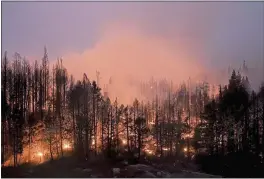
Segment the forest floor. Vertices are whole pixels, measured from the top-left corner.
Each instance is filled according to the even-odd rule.
[[[99,157],[93,157],[88,160],[81,160],[75,157],[65,157],[60,159],[33,166],[28,164],[25,164],[15,168],[13,167],[2,167],[1,173],[2,171],[1,177],[6,178],[70,178],[109,178],[113,177],[134,178],[153,178],[157,177],[162,178],[203,178],[218,177],[197,172],[193,164],[187,165],[182,163],[166,163],[163,161],[156,160],[155,162],[145,161],[145,160],[137,164],[130,165],[125,161],[114,162],[110,160]]]

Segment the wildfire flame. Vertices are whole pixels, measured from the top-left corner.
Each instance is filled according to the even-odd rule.
[[[70,147],[71,149],[70,144],[64,144],[63,148],[66,149],[70,149]]]
[[[123,139],[122,142],[125,146],[127,143],[127,141]]]
[[[42,152],[38,152],[37,155],[41,157],[43,156],[43,153]]]
[[[156,123],[152,121],[148,123],[151,125],[154,125]]]
[[[144,150],[149,154],[152,155],[153,153],[153,151],[148,149]]]

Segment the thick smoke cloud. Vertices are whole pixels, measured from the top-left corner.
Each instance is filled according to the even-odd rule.
[[[108,87],[109,92],[112,99],[118,98],[118,101],[122,103],[129,103],[135,98],[140,96],[139,91],[135,84],[136,84],[142,81],[148,81],[152,77],[157,80],[164,79],[171,80],[174,84],[178,84],[188,80],[189,76],[194,83],[200,80],[204,80],[205,78],[212,83],[220,82],[213,73],[208,76],[209,71],[205,67],[202,60],[198,60],[194,53],[189,50],[190,46],[183,45],[185,41],[179,37],[177,41],[173,43],[170,41],[158,36],[146,36],[142,30],[135,24],[120,22],[111,24],[105,25],[100,38],[92,49],[88,49],[81,54],[76,53],[68,54],[63,57],[63,62],[69,73],[74,75],[78,79],[82,78],[83,73],[85,73],[92,79],[96,80],[96,71],[99,71],[101,78],[99,82],[102,89],[104,89],[104,85],[109,83],[109,79],[112,78],[112,85]]]

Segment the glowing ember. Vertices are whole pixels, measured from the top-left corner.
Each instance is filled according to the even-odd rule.
[[[122,140],[122,142],[125,146],[127,143],[127,141],[126,140]]]
[[[164,151],[167,151],[169,149],[167,148],[163,148]]]
[[[185,146],[184,151],[185,152],[187,152],[187,148]]]
[[[148,151],[148,153],[152,155],[154,153],[152,151]]]
[[[153,151],[148,149],[144,150],[149,154],[152,155],[153,153]]]
[[[151,125],[153,125],[156,124],[152,121],[148,123]]]
[[[93,139],[92,141],[92,145],[95,145],[95,140]]]
[[[183,138],[188,139],[188,138],[192,138],[194,134],[194,131],[191,132],[193,133],[187,134],[183,134]]]
[[[43,156],[43,153],[42,152],[38,152],[37,155],[41,157]]]
[[[70,149],[70,145],[68,144],[64,144],[63,148],[66,149]]]

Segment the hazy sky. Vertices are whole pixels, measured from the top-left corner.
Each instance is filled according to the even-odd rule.
[[[2,2],[2,40],[3,50],[7,50],[12,53],[17,51],[26,56],[38,56],[42,53],[44,45],[47,45],[51,57],[62,56],[69,52],[82,52],[94,45],[100,36],[99,32],[105,24],[123,20],[127,22],[132,21],[138,25],[146,34],[159,36],[170,39],[171,41],[176,40],[179,35],[186,37],[186,43],[192,43],[193,47],[202,51],[206,51],[209,59],[215,61],[244,60],[259,60],[261,57],[261,52],[263,48],[264,7],[262,2],[199,2],[195,3],[189,2]]]
[[[122,70],[129,74],[136,70],[140,74],[149,69],[153,75],[158,70],[166,76],[165,72],[181,71],[193,64],[190,68],[191,73],[198,69],[213,67],[226,67],[230,64],[242,63],[246,59],[252,68],[263,68],[264,30],[264,2],[2,2],[2,50],[6,50],[10,53],[19,52],[22,56],[26,56],[30,59],[42,58],[44,44],[48,49],[50,60],[54,60],[58,57],[63,57],[68,65],[70,73],[85,72],[89,69],[95,74],[95,69],[108,70],[110,74],[116,72],[115,67],[122,62],[128,63],[131,68]],[[150,69],[146,68],[152,61],[154,65]],[[95,66],[92,70],[87,67],[92,64]],[[175,70],[172,66],[179,66],[182,65]],[[103,68],[102,63],[106,64]]]

